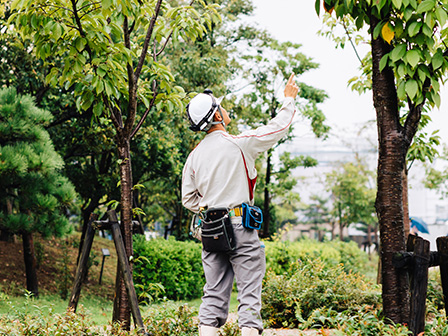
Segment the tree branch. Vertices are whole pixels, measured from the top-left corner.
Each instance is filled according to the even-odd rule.
[[[361,58],[360,57],[354,44],[352,40],[351,36],[345,23],[344,19],[342,19],[342,24],[350,42],[352,47],[353,48],[356,55],[361,64],[362,67],[364,67],[364,65]]]
[[[154,105],[157,94],[157,84],[155,80],[153,82],[153,96],[149,105],[149,106],[143,115],[139,122],[135,128],[131,133],[130,138],[132,139],[134,135],[138,132],[142,125],[145,120],[146,120],[147,116]]]
[[[120,114],[116,115],[115,113],[116,108],[110,105],[110,103],[106,96],[103,93],[103,100],[106,106],[110,113],[111,119],[116,129],[116,130],[121,132],[123,126],[122,125],[122,119]]]
[[[84,32],[80,18],[78,14],[78,10],[76,6],[76,0],[71,0],[74,18],[77,26],[77,30],[78,30],[80,35],[85,38],[86,36],[85,32]],[[89,55],[90,60],[92,60],[92,51],[88,43],[84,46],[87,51]]]
[[[174,28],[173,28],[170,33],[161,49],[160,50],[159,52],[155,53],[155,56],[158,57],[164,50],[168,43],[171,38],[174,31]],[[190,6],[192,6],[195,0],[192,0],[189,5]]]
[[[155,56],[157,57],[163,52],[169,41],[170,40],[174,30],[173,28],[170,33],[162,47],[159,51],[160,52],[156,52]]]
[[[128,90],[129,98],[127,110],[127,116],[125,125],[123,131],[123,135],[126,137],[130,135],[135,121],[135,117],[137,112],[137,79],[134,75],[134,71],[131,62],[127,62],[126,66],[127,70],[128,80]],[[123,24],[123,29],[125,45],[127,49],[131,50],[130,33],[129,35],[128,19],[126,15]]]
[[[154,14],[152,18],[151,19],[150,24],[148,28],[144,43],[137,67],[134,74],[135,78],[135,83],[137,83],[143,66],[144,62],[148,49],[150,41],[155,25],[158,16],[160,11],[161,5],[163,0],[157,0],[157,1]]]

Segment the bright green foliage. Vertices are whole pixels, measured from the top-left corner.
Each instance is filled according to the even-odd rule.
[[[358,274],[345,271],[342,265],[329,265],[320,259],[316,259],[296,262],[291,275],[276,275],[272,272],[268,272],[264,280],[264,289],[262,295],[262,316],[269,327],[297,327],[308,319],[315,310],[321,308],[331,309],[338,312],[349,311],[355,315],[362,306],[367,305],[378,308],[380,303],[380,294],[379,289]]]
[[[67,88],[75,84],[78,107],[87,110],[91,105],[95,116],[100,116],[109,104],[119,104],[119,101],[128,101],[133,97],[129,97],[129,65],[137,67],[143,44],[150,42],[146,35],[146,27],[150,26],[152,17],[155,13],[156,1],[135,2],[131,1],[115,1],[107,0],[99,2],[87,1],[56,1],[52,2],[19,0],[14,2],[12,7],[16,12],[9,18],[21,31],[24,36],[34,36],[36,54],[44,60],[53,55],[59,55],[65,59],[62,67],[53,67],[46,79],[49,83]],[[152,36],[155,41],[160,42],[167,38],[196,39],[213,20],[218,20],[218,16],[214,7],[206,7],[206,16],[190,6],[174,7],[164,2],[162,9],[164,15],[156,22]],[[140,70],[146,77],[146,81],[140,83],[137,98],[148,108],[152,97],[151,81],[157,80],[160,88],[167,89],[172,93],[159,98],[156,103],[171,101],[166,108],[182,107],[181,100],[184,91],[179,88],[169,89],[173,77],[168,68],[157,60],[155,54],[148,57]],[[156,52],[162,51],[163,43]],[[141,73],[134,73],[137,79]]]
[[[309,260],[318,259],[322,260],[329,268],[338,265],[343,265],[345,272],[354,272],[363,273],[367,270],[368,258],[367,254],[360,250],[356,243],[352,242],[348,243],[335,240],[323,243],[308,239],[303,239],[297,242],[280,241],[276,242],[266,241],[266,261],[267,269],[278,275],[287,274],[292,274],[295,270],[297,261],[301,260],[302,264],[306,264]]]
[[[63,160],[54,149],[44,125],[51,120],[51,114],[36,107],[31,97],[27,96],[18,96],[13,88],[0,90],[0,228],[14,233],[27,232],[38,232],[45,236],[55,235],[60,236],[70,230],[69,224],[64,212],[74,199],[75,195],[74,186],[59,173],[63,165]]]
[[[414,106],[425,102],[425,98],[433,106],[440,106],[440,82],[448,68],[446,57],[445,39],[447,38],[447,27],[446,27],[448,3],[443,1],[427,0],[422,1],[408,0],[364,0],[360,1],[322,0],[327,11],[334,10],[338,19],[347,16],[352,17],[358,29],[370,23],[369,12],[381,20],[373,32],[373,38],[381,37],[391,45],[391,51],[382,58],[380,64],[381,69],[387,66],[391,67],[395,74],[398,98],[403,101],[408,99]],[[319,15],[321,0],[316,0],[316,9]]]
[[[364,33],[357,31],[355,20],[350,16],[345,16],[341,18],[335,18],[326,12],[323,19],[325,23],[325,29],[320,30],[320,34],[329,38],[335,42],[337,47],[344,47],[348,39],[352,42],[354,50],[359,58],[361,75],[351,78],[348,83],[352,90],[362,93],[372,90],[372,59],[370,50],[361,60],[357,50],[357,46],[369,44]],[[407,161],[411,163],[416,160],[423,162],[427,161],[432,162],[438,154],[437,147],[440,143],[440,138],[437,134],[438,130],[429,135],[424,129],[431,121],[430,112],[427,106],[423,111],[417,132],[409,149],[407,155]],[[404,123],[408,114],[406,110],[404,101],[400,101],[399,105],[404,111],[401,122]],[[342,24],[345,30],[345,35],[341,36],[335,33],[339,24]],[[403,51],[403,45],[399,49]]]
[[[339,222],[341,227],[345,227],[353,223],[358,223],[373,224],[376,220],[375,210],[374,203],[375,205],[376,188],[373,187],[374,183],[373,179],[374,173],[368,170],[366,166],[359,162],[349,162],[344,164],[340,167],[327,174],[326,179],[327,189],[332,193],[333,201],[333,215]]]
[[[172,238],[168,240],[158,239],[147,241],[142,237],[134,237],[134,282],[137,288],[137,295],[144,294],[145,290],[158,283],[162,284],[164,288],[164,294],[168,299],[181,300],[196,298],[202,296],[202,289],[205,282],[203,274],[201,259],[201,245],[194,242],[185,242],[177,241]]]

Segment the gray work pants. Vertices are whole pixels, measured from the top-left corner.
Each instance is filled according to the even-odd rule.
[[[220,327],[226,323],[231,293],[235,277],[237,286],[239,303],[238,310],[239,324],[240,328],[244,327],[255,328],[261,332],[263,328],[260,312],[261,308],[261,298],[262,280],[266,270],[264,245],[261,245],[258,235],[258,231],[245,229],[241,223],[241,217],[231,217],[236,241],[236,249],[228,253],[219,253],[202,251],[202,259],[206,282],[204,289],[204,294],[199,312],[200,325]]]

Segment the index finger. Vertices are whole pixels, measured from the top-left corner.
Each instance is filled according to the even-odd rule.
[[[294,73],[292,73],[288,80],[287,85],[293,83],[294,79]]]

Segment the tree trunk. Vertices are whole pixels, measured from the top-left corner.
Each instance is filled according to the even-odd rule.
[[[371,15],[372,49],[372,84],[374,104],[377,116],[379,147],[377,183],[378,187],[377,196],[375,204],[380,228],[383,309],[386,317],[395,323],[409,323],[410,299],[407,272],[399,272],[392,264],[393,255],[400,251],[405,251],[405,242],[403,222],[403,192],[402,173],[405,163],[406,143],[399,120],[399,113],[393,72],[388,66],[380,72],[379,63],[382,57],[390,51],[390,47],[380,37],[373,39],[373,32],[379,20]]]
[[[408,199],[408,174],[407,167],[404,167],[403,171],[402,172],[402,178],[403,198],[403,208],[404,218],[403,216],[404,224],[404,233],[406,240],[408,236],[410,231],[409,206]]]
[[[267,158],[266,175],[265,179],[264,198],[264,206],[263,229],[263,235],[261,235],[265,238],[269,237],[270,231],[270,201],[271,199],[269,189],[269,188],[271,180],[272,162],[271,164],[272,149],[268,150]]]
[[[6,230],[0,230],[0,241],[9,242],[15,242],[15,235],[10,232]],[[13,207],[12,200],[9,198],[7,198],[6,201],[6,210],[8,215],[12,214],[13,212]]]
[[[120,166],[121,192],[121,214],[120,218],[121,222],[121,229],[127,256],[129,258],[133,255],[132,236],[132,186],[133,188],[132,176],[130,150],[130,144],[129,140],[124,140],[119,143],[118,149],[119,157],[121,161]],[[122,325],[123,329],[130,330],[130,324],[131,312],[128,298],[123,278],[117,262],[117,270],[116,287],[114,307],[113,317],[113,321],[119,321]],[[132,263],[131,265],[131,273],[132,271]]]
[[[34,245],[32,233],[24,232],[23,234],[22,232],[23,246],[24,260],[26,272],[26,282],[27,290],[33,293],[34,296],[37,297],[39,296],[38,285],[36,261]]]

